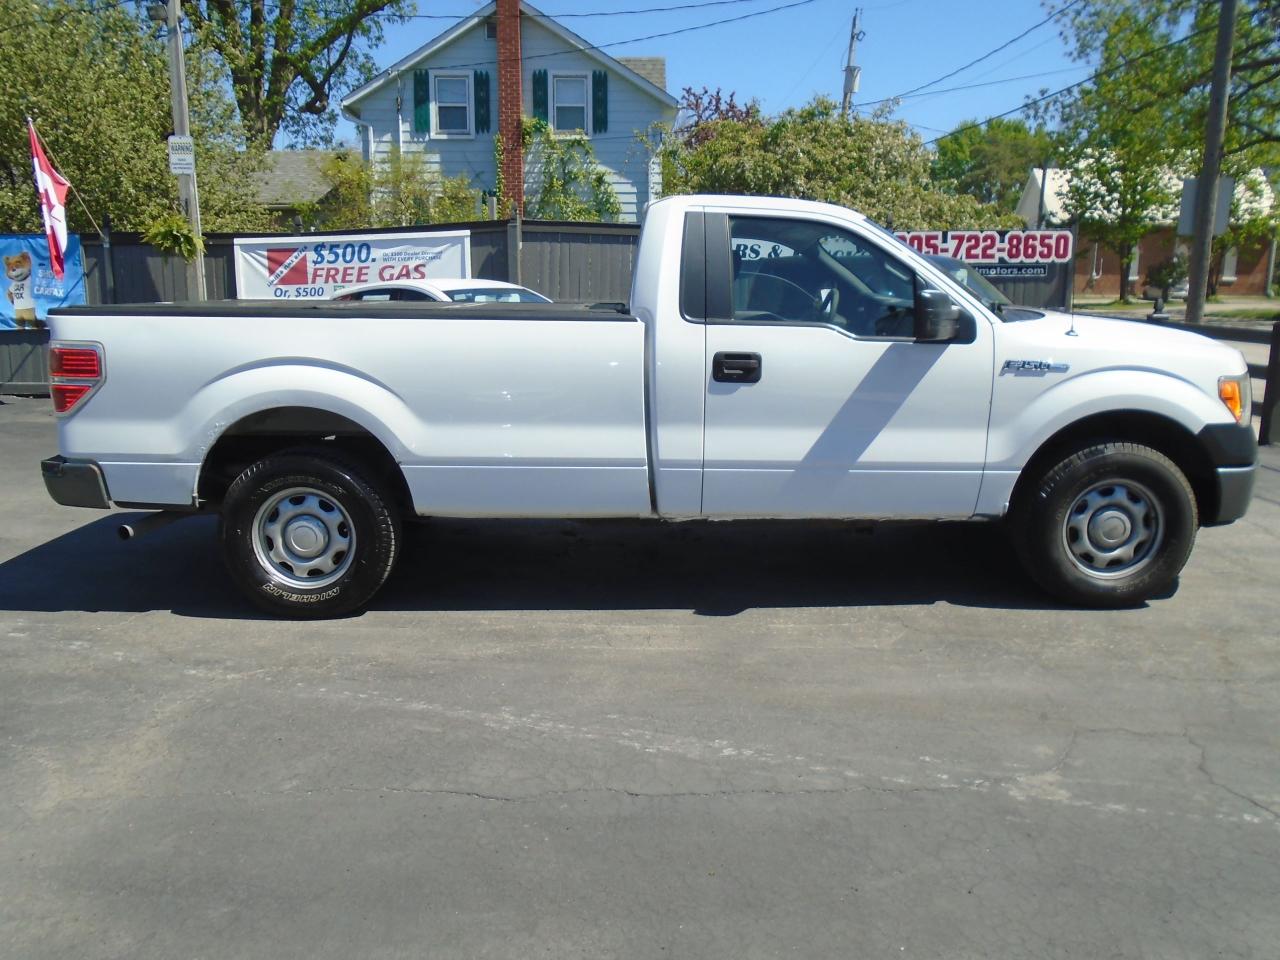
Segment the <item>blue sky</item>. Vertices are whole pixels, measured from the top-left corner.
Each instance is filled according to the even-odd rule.
[[[769,114],[805,102],[818,92],[839,100],[851,18],[855,7],[862,7],[864,39],[859,43],[857,60],[863,68],[861,89],[855,101],[871,101],[901,93],[947,73],[1007,41],[1046,17],[1047,11],[1035,0],[868,0],[812,0],[802,6],[674,36],[608,47],[605,52],[615,56],[666,56],[669,91],[678,97],[684,86],[706,86],[736,92],[741,100],[758,99]],[[904,100],[895,115],[912,123],[927,140],[969,118],[983,118],[1012,108],[1044,88],[1057,89],[1089,75],[1088,67],[1070,61],[1056,21],[1039,28],[1000,53],[917,96]],[[562,22],[592,44],[607,44],[766,10],[794,0],[747,0],[676,12],[565,18]],[[387,41],[375,52],[379,67],[387,67],[451,25],[449,20],[417,19],[388,31]],[[680,5],[697,0],[542,0],[537,7],[549,15]],[[466,16],[483,5],[471,0],[419,0],[418,13]],[[991,84],[962,92],[930,92],[973,83]],[[343,121],[338,138],[353,142],[354,127]]]

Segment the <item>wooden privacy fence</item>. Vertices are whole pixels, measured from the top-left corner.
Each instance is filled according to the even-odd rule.
[[[640,226],[633,224],[592,224],[540,221],[480,221],[383,230],[345,231],[340,233],[373,235],[410,229],[424,233],[470,229],[472,273],[479,278],[522,283],[559,302],[627,302]],[[86,298],[90,304],[178,302],[189,300],[186,261],[148,245],[138,234],[116,232],[106,244],[100,236],[82,236]],[[0,330],[0,394],[48,394],[47,331]],[[206,278],[209,299],[236,298],[234,235],[206,235]],[[319,232],[304,235],[317,241],[334,234]],[[304,236],[298,234],[280,234],[282,239]]]
[[[425,233],[470,230],[472,273],[479,278],[522,283],[557,301],[627,301],[640,226],[633,224],[592,224],[546,221],[479,221],[462,223],[395,228],[279,235],[282,239],[313,238],[318,242],[331,235],[371,235],[411,231]],[[108,246],[97,236],[82,236],[87,301],[91,304],[180,301],[189,300],[186,263],[179,257],[158,251],[135,234],[114,233]],[[206,236],[206,273],[209,299],[235,298],[234,235],[215,234]]]

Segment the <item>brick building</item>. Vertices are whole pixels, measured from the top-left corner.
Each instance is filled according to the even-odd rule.
[[[1277,245],[1274,235],[1269,241],[1264,240],[1228,250],[1224,256],[1218,292],[1236,295],[1261,295],[1267,292],[1269,280],[1275,273]],[[1085,236],[1077,235],[1073,289],[1075,294],[1119,297],[1121,259],[1111,250]],[[1043,169],[1035,168],[1030,173],[1016,211],[1029,227],[1035,227],[1043,215],[1044,225],[1064,225],[1070,222],[1063,200],[1069,181],[1069,171],[1050,167],[1043,189],[1043,212],[1041,208]],[[1188,253],[1186,239],[1175,236],[1177,212],[1174,208],[1153,221],[1150,231],[1135,246],[1130,268],[1131,293],[1143,295],[1146,273],[1150,267],[1170,258],[1175,252]],[[1266,203],[1268,209],[1275,200],[1268,187],[1267,197],[1250,201]]]

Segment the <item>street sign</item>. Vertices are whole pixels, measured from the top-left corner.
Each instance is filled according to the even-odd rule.
[[[1182,193],[1177,232],[1177,236],[1192,236],[1194,232],[1194,225],[1198,178],[1185,178],[1182,182]],[[1226,231],[1235,184],[1234,178],[1223,176],[1218,181],[1217,203],[1213,226],[1213,236],[1220,236]]]
[[[194,141],[192,137],[172,135],[168,139],[168,148],[169,168],[172,175],[190,175],[195,173],[195,160]]]

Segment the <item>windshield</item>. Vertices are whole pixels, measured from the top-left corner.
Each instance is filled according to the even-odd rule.
[[[506,302],[533,303],[551,303],[549,299],[533,291],[521,288],[502,288],[482,287],[450,290],[447,294],[452,301],[471,303]]]
[[[990,307],[994,309],[1012,305],[1012,301],[971,266],[959,260],[941,255],[930,255],[926,258],[937,266]]]

